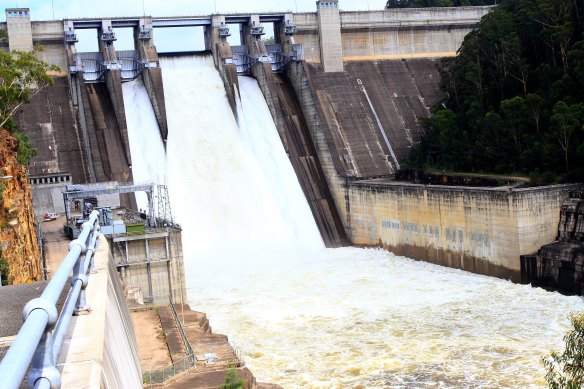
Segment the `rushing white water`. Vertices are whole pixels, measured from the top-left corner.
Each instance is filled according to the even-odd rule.
[[[182,223],[189,300],[193,309],[206,311],[216,332],[227,333],[246,352],[248,364],[259,381],[269,381],[288,387],[342,387],[443,388],[544,387],[541,356],[562,346],[562,336],[568,328],[567,313],[584,311],[583,299],[555,293],[394,256],[386,251],[350,248],[322,249],[322,243],[255,81],[240,77],[241,94],[240,127],[232,115],[221,80],[209,57],[162,59],[169,132],[167,151],[168,181],[174,216]]]
[[[122,84],[124,103],[126,110],[126,118],[132,158],[132,171],[134,183],[155,183],[164,184],[166,175],[166,154],[153,109],[146,91],[140,78],[133,81]],[[137,204],[140,209],[147,209],[148,203],[146,193],[137,191],[136,196]]]

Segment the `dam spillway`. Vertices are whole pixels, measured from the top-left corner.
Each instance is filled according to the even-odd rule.
[[[246,359],[258,380],[274,382],[287,388],[348,386],[375,387],[544,387],[542,355],[562,347],[562,337],[568,326],[567,314],[584,309],[582,300],[500,280],[415,261],[379,250],[350,248],[324,249],[319,235],[291,167],[285,165],[286,157],[254,79],[240,78],[241,95],[239,124],[233,116],[221,81],[209,57],[164,58],[162,62],[169,126],[166,160],[173,213],[182,224],[189,304],[208,313],[216,331],[228,334],[246,354]],[[162,147],[156,129],[146,130],[144,119],[155,120],[147,111],[148,103],[138,84],[124,87],[129,118],[141,114],[139,137],[134,136],[134,119],[128,119],[130,146],[142,147],[143,158],[134,157],[134,165],[156,158]],[[159,175],[152,164],[143,172]]]

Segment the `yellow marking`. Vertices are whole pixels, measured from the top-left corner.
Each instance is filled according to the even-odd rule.
[[[458,54],[455,52],[434,52],[430,53],[422,53],[400,54],[379,55],[363,56],[347,56],[343,57],[343,61],[362,61],[373,60],[396,59],[424,58],[447,57],[453,57]]]

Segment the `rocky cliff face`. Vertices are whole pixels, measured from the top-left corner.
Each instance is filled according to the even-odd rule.
[[[28,179],[26,168],[17,162],[18,140],[4,130],[0,128],[0,176],[12,176],[12,178],[0,179],[0,242],[1,246],[0,269],[3,284],[7,283],[16,284],[40,280],[41,272],[40,255],[34,219],[31,190]]]
[[[557,240],[550,244],[542,246],[536,255],[522,256],[521,261],[523,281],[532,283],[534,285],[550,288],[566,294],[584,295],[584,192],[575,192],[562,204]]]

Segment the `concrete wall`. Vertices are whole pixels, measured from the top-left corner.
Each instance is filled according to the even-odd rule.
[[[325,126],[326,119],[322,116],[326,102],[317,98],[317,92],[312,84],[307,64],[291,64],[287,69],[287,74],[299,99],[328,184],[351,242],[356,245],[383,247],[397,254],[483,274],[520,280],[520,255],[537,251],[541,245],[555,239],[561,204],[571,191],[580,185],[568,185],[526,189],[449,187],[417,185],[380,180],[359,181],[339,175],[333,157],[339,154],[330,138]]]
[[[33,44],[38,44],[43,47],[43,51],[38,54],[38,58],[50,64],[57,65],[65,75],[67,71],[67,60],[64,42],[64,29],[62,21],[36,21],[31,24]]]
[[[341,25],[340,20],[339,5],[337,0],[323,0],[317,2],[317,11],[318,15],[321,58],[321,62],[325,72],[343,72],[343,46],[341,36]]]
[[[6,21],[8,36],[9,50],[12,51],[18,50],[19,51],[32,51],[33,45],[30,18],[30,11],[26,8],[10,8],[6,10]]]
[[[23,105],[21,109],[15,116],[20,131],[29,137],[32,144],[37,150],[37,154],[31,161],[29,167],[29,174],[33,176],[49,175],[64,172],[71,174],[73,183],[88,182],[88,162],[84,152],[85,143],[80,129],[76,122],[76,116],[71,103],[69,84],[66,77],[54,77],[54,85],[45,89],[40,93],[33,97],[30,104]]]
[[[343,61],[382,59],[445,57],[455,55],[466,34],[472,30],[484,15],[488,13],[491,7],[458,7],[454,8],[390,9],[376,11],[340,12],[340,26]],[[321,63],[321,39],[319,39],[319,15],[311,13],[294,14],[294,21],[299,31],[295,37],[296,43],[303,44],[306,62]],[[333,28],[331,20],[327,19],[327,28]]]
[[[131,298],[135,298],[149,304],[168,304],[170,296],[176,303],[186,301],[186,292],[182,251],[181,230],[168,229],[147,230],[145,234],[125,235],[108,237],[111,245],[112,254],[125,288]]]
[[[90,276],[87,288],[87,302],[92,308],[90,314],[72,317],[57,366],[62,373],[62,388],[142,388],[141,371],[133,325],[118,276],[112,261],[108,244],[105,238],[101,237],[98,242],[98,249],[95,255],[95,270]]]
[[[569,192],[579,186],[567,185],[528,189],[447,187],[418,185],[402,183],[361,182],[351,184],[348,189],[348,212],[350,219],[349,229],[353,244],[384,247],[397,254],[479,273],[520,280],[520,255],[536,252],[543,242],[548,243],[555,239],[560,215],[559,210],[563,201],[568,197]]]

